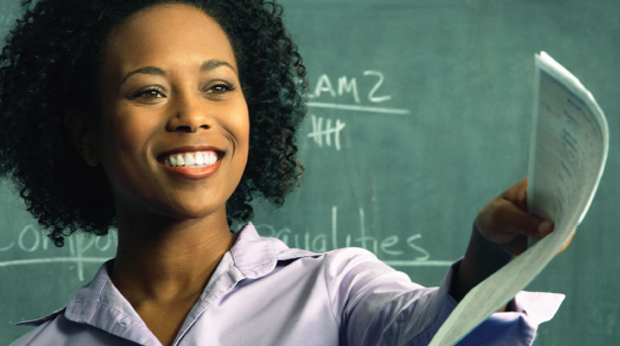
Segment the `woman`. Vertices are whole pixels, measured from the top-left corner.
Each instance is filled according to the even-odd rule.
[[[406,345],[426,345],[456,303],[467,291],[523,250],[526,236],[543,237],[551,231],[552,224],[524,212],[525,181],[520,182],[489,203],[478,216],[465,258],[454,265],[440,289],[425,289],[358,248],[319,254],[289,248],[277,240],[259,237],[251,223],[252,209],[247,203],[256,195],[280,204],[300,175],[293,135],[304,113],[305,71],[298,54],[284,30],[279,6],[261,1],[128,1],[40,0],[31,7],[11,35],[0,59],[0,115],[3,121],[1,171],[18,183],[29,210],[49,232],[59,247],[65,237],[79,229],[100,235],[116,225],[120,239],[116,257],[104,265],[91,283],[78,291],[63,309],[30,324],[38,327],[14,345],[301,345]],[[518,344],[531,342],[537,323],[551,316],[524,315],[522,306],[532,302],[526,297],[506,306],[513,314],[496,314],[465,341],[480,345],[509,341]],[[240,232],[230,232],[235,225],[244,226]]]

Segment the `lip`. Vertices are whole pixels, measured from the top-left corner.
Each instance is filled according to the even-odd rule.
[[[215,174],[218,169],[225,154],[226,153],[222,150],[213,146],[182,146],[158,155],[157,160],[166,171],[174,175],[185,178],[194,179],[203,179]],[[205,167],[171,167],[164,164],[165,157],[174,154],[192,152],[198,152],[201,151],[214,151],[219,159],[213,165]]]

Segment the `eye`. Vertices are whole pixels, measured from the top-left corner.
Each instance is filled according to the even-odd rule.
[[[228,83],[221,83],[211,87],[204,92],[207,94],[223,94],[229,91],[231,91],[235,89],[233,85]]]
[[[156,87],[153,87],[146,90],[141,90],[130,96],[131,99],[136,99],[152,101],[156,99],[165,97],[161,89]]]

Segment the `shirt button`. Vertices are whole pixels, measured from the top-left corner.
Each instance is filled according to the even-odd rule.
[[[121,325],[123,327],[127,327],[127,322],[123,320],[122,320],[118,322],[120,326]]]

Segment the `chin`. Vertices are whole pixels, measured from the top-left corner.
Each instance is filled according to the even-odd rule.
[[[176,219],[180,221],[187,220],[197,220],[210,218],[211,219],[223,218],[224,222],[226,219],[226,211],[224,206],[217,207],[209,206],[203,204],[192,206],[185,205],[183,206],[179,206],[173,210],[171,214],[172,218]]]

